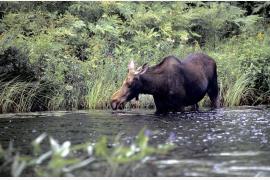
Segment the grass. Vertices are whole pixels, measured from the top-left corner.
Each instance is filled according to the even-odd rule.
[[[81,71],[84,73],[90,73],[82,82],[83,84],[76,85],[63,83],[57,84],[52,81],[44,83],[28,81],[20,81],[18,77],[6,82],[4,76],[1,76],[0,87],[0,113],[13,112],[27,112],[35,110],[39,110],[38,105],[43,110],[73,110],[85,108],[88,109],[106,109],[110,108],[110,100],[111,96],[117,89],[121,87],[123,80],[127,74],[127,54],[123,58],[107,60],[105,64],[94,67],[87,66]],[[266,41],[257,40],[256,36],[248,39],[241,37],[235,37],[225,42],[221,42],[215,49],[207,48],[202,48],[197,45],[193,48],[189,45],[181,46],[181,49],[174,49],[170,52],[177,52],[181,59],[190,53],[197,52],[203,52],[208,54],[216,60],[218,68],[218,79],[222,106],[255,105],[265,103],[269,103],[270,91],[267,87],[270,79],[267,69],[267,63],[269,58],[267,53],[270,49]],[[140,95],[139,103],[133,101],[127,104],[125,108],[143,108],[150,109],[154,108],[153,98],[149,95]],[[210,105],[209,98],[205,97],[199,104],[201,107]],[[151,65],[158,63],[162,58],[148,60]],[[258,81],[265,86],[263,89],[255,84],[259,77],[262,80]],[[248,66],[251,62],[252,66]],[[85,87],[84,91],[82,87]]]
[[[60,89],[54,93],[54,95],[52,97],[48,96],[49,101],[48,102],[48,109],[51,110],[59,110],[64,108],[64,99],[65,101],[64,93],[64,89],[62,88]]]
[[[106,99],[108,99],[108,95],[107,93],[108,87],[104,84],[103,80],[98,80],[94,82],[91,89],[89,91],[87,98],[88,105],[89,109],[102,108],[107,108],[107,103]]]
[[[0,86],[0,112],[25,112],[35,110],[65,110],[88,109],[105,109],[109,108],[110,97],[121,85],[127,73],[127,65],[132,59],[139,65],[146,63],[153,65],[159,63],[162,58],[169,55],[175,55],[181,59],[194,52],[204,52],[216,60],[218,67],[218,78],[221,91],[221,99],[224,106],[236,106],[234,105],[269,103],[270,74],[268,66],[270,58],[269,54],[270,48],[269,29],[266,16],[258,12],[250,16],[245,13],[246,7],[230,3],[201,3],[192,5],[188,3],[83,3],[52,4],[57,9],[51,9],[50,2],[46,5],[41,3],[29,5],[23,3],[18,7],[12,3],[7,3],[3,6],[5,10],[2,19],[0,41],[0,79],[2,79]],[[151,97],[142,94],[139,105],[127,104],[127,108],[137,107],[144,108],[153,108],[153,101]],[[20,74],[22,79],[14,79],[9,82],[5,81],[4,72],[13,77]],[[200,106],[208,106],[209,102],[206,97],[200,102]],[[29,76],[41,82],[33,82],[24,76]],[[245,75],[252,78],[248,82],[240,75]],[[60,8],[62,13],[55,13]],[[174,16],[168,16],[169,11]],[[250,64],[254,65],[252,70]],[[92,12],[94,6],[95,13]]]
[[[231,106],[240,105],[242,99],[245,93],[245,91],[248,91],[248,86],[247,88],[248,82],[249,79],[248,79],[245,74],[243,74],[233,83],[228,88],[226,92],[223,87],[223,90],[222,88],[223,98],[223,105],[231,107]]]
[[[109,101],[110,103],[110,98],[116,88],[114,84],[110,83],[108,82],[110,81],[106,81],[103,79],[99,80],[97,80],[92,83],[94,84],[88,85],[92,88],[89,88],[89,91],[87,97],[88,108],[91,109],[105,109],[110,108]]]
[[[31,110],[35,97],[39,92],[39,84],[23,82],[16,82],[16,79],[11,80],[13,81],[3,82],[3,80],[0,84],[1,91],[0,98],[0,111],[3,113],[12,111],[15,112],[27,112]]]
[[[68,103],[66,102],[72,100],[71,98],[64,98],[67,91],[64,87],[50,89],[54,85],[51,83],[41,83],[38,81],[33,82],[29,81],[30,82],[21,81],[16,78],[9,81],[3,81],[5,80],[0,81],[0,112],[4,113],[11,112],[27,112],[39,110],[58,110],[65,109]],[[78,103],[76,99],[74,104]]]

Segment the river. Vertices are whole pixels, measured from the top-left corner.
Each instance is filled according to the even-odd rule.
[[[155,116],[153,110],[130,110],[114,112],[97,110],[93,111],[67,111],[24,113],[0,114],[0,142],[4,148],[7,148],[10,141],[14,142],[14,146],[24,153],[29,152],[31,141],[44,132],[56,138],[61,142],[68,140],[75,144],[87,142],[95,142],[97,138],[103,135],[110,137],[114,137],[121,132],[122,141],[128,142],[132,140],[144,126],[151,131],[158,132],[152,136],[150,140],[151,144],[155,144],[164,143],[169,137],[173,137],[176,148],[165,156],[153,156],[144,166],[136,176],[270,176],[270,108],[265,106],[257,106],[257,107],[245,106],[241,107],[227,108],[223,108],[215,110],[203,110],[199,112],[188,112],[176,114],[170,114],[166,116]]]

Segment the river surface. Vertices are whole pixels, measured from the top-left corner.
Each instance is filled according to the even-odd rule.
[[[68,140],[75,144],[87,142],[95,142],[97,138],[103,135],[113,137],[120,133],[122,134],[122,140],[127,142],[134,138],[143,127],[159,133],[151,136],[150,144],[163,144],[169,137],[173,136],[173,140],[176,146],[175,149],[165,156],[153,155],[136,176],[270,176],[270,108],[265,106],[255,107],[247,107],[223,108],[211,111],[209,110],[203,110],[199,112],[188,112],[177,114],[170,114],[166,116],[159,116],[153,115],[154,111],[137,110],[116,112],[106,111],[45,112],[31,113],[5,114],[0,115],[0,142],[5,149],[11,140],[14,146],[25,152],[29,151],[31,141],[44,132],[54,137],[61,142]],[[97,176],[103,176],[97,172]]]

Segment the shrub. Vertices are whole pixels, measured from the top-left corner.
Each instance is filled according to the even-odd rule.
[[[158,63],[163,57],[173,54],[183,59],[187,54],[195,52],[205,52],[217,59],[222,99],[224,105],[257,104],[269,102],[269,70],[267,64],[269,58],[267,54],[269,41],[266,18],[258,13],[247,12],[246,7],[232,2],[134,2],[39,2],[31,3],[25,2],[20,6],[15,2],[4,2],[0,4],[2,11],[0,29],[0,64],[1,82],[11,86],[5,90],[12,89],[14,83],[25,84],[27,91],[31,90],[29,83],[41,85],[39,91],[33,90],[36,98],[42,105],[40,110],[48,110],[92,108],[105,108],[109,107],[110,96],[121,84],[126,75],[127,65],[130,60],[135,60],[136,64],[140,65],[147,62],[151,65]],[[143,95],[141,107],[151,107],[153,102]],[[28,108],[21,109],[22,111],[37,110],[34,100],[28,103]],[[256,7],[263,9],[268,7],[267,4],[258,3]],[[9,93],[9,99],[14,99],[16,94]],[[11,107],[5,109],[14,110],[14,106],[9,103]]]

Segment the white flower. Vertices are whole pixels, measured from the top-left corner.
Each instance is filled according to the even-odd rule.
[[[66,141],[61,145],[59,145],[59,144],[56,140],[51,137],[50,138],[50,142],[53,152],[57,154],[60,154],[61,157],[65,157],[69,154],[70,150],[71,143],[70,141]]]
[[[88,155],[91,156],[93,153],[93,146],[89,145],[87,148]]]
[[[50,137],[50,143],[53,151],[55,152],[59,151],[60,147],[60,146],[56,140],[54,138]]]
[[[130,148],[130,152],[129,150],[126,154],[126,157],[129,157],[133,155],[137,152],[139,151],[139,147],[138,149],[133,143]]]
[[[60,153],[61,157],[65,157],[69,154],[70,150],[70,148],[71,142],[69,141],[65,141],[67,142],[64,142],[60,149]]]
[[[42,133],[41,135],[37,137],[34,141],[34,144],[38,144],[37,145],[41,143],[45,138],[47,135],[46,133]]]

